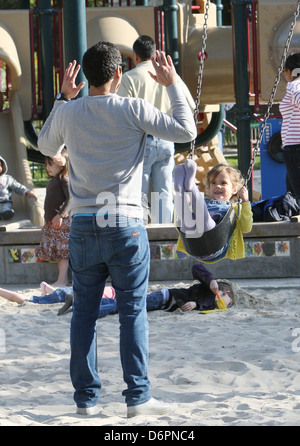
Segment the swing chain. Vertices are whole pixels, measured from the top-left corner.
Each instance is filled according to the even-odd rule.
[[[297,20],[300,13],[300,0],[297,0],[297,7],[294,13],[294,18],[291,25],[286,43],[283,52],[280,65],[278,68],[278,70],[270,96],[267,107],[266,113],[260,129],[259,137],[258,137],[255,145],[247,174],[245,181],[246,187],[252,176],[252,171],[254,166],[256,157],[258,154],[261,143],[263,136],[274,100],[279,83],[281,79],[281,75],[283,71],[288,52],[293,35]],[[257,18],[253,18],[254,20]]]
[[[194,114],[194,120],[197,127],[198,122],[199,124],[198,118],[199,114],[200,98],[202,85],[202,81],[204,68],[205,55],[207,35],[208,25],[208,15],[210,4],[209,6],[210,0],[206,0],[204,16],[203,31],[202,38],[202,42],[201,49],[199,55],[199,61],[200,59],[199,66],[197,84],[197,88],[195,105]],[[191,150],[189,156],[191,159],[194,155],[195,143],[195,139],[191,143]]]

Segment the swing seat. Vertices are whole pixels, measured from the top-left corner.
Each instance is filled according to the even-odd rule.
[[[212,229],[208,231],[203,233],[201,237],[195,238],[189,237],[179,228],[177,228],[179,232],[186,252],[191,255],[197,257],[207,257],[215,253],[221,249],[227,244],[230,239],[235,228],[238,217],[232,205],[231,205],[222,220]]]

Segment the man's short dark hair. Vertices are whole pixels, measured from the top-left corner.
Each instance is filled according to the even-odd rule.
[[[115,45],[110,42],[105,42],[101,41],[94,45],[86,51],[83,57],[82,63],[82,67],[84,74],[88,81],[89,86],[99,87],[103,85],[113,78],[115,74],[117,67],[122,65],[122,58],[119,50],[116,45]]]
[[[155,55],[156,47],[155,41],[149,36],[145,35],[142,35],[134,42],[133,47],[133,51],[143,60],[149,60],[151,57]]]

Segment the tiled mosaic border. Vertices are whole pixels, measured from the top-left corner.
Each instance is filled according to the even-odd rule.
[[[288,257],[291,255],[290,250],[290,242],[288,241],[246,241],[245,244],[245,257],[264,257],[283,256]],[[150,248],[151,260],[164,260],[184,258],[189,258],[184,255],[181,257],[180,253],[176,253],[176,244],[151,243]]]
[[[8,248],[8,263],[16,263],[29,264],[45,262],[47,262],[39,256],[39,248],[26,248],[22,249],[16,248]]]
[[[245,241],[245,257],[288,257],[291,255],[290,250],[290,241]],[[27,248],[21,249],[12,247],[8,249],[8,263],[16,263],[29,264],[45,262],[44,260],[39,257],[39,248]],[[189,258],[183,254],[182,258],[176,251],[176,244],[168,243],[170,244],[162,243],[150,243],[150,250],[151,260],[168,260],[184,258]]]
[[[245,242],[245,253],[246,257],[264,257],[283,256],[287,257],[290,256],[290,245],[289,241],[274,241],[262,242],[257,241],[253,242]]]

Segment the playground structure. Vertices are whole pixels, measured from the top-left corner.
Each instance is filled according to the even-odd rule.
[[[5,158],[8,164],[8,173],[10,174],[27,187],[33,189],[33,184],[28,162],[25,136],[24,131],[24,121],[31,119],[31,71],[29,62],[30,58],[30,39],[29,28],[24,27],[24,23],[28,22],[28,15],[25,11],[13,12],[1,11],[0,40],[0,60],[6,64],[9,68],[9,110],[4,110],[0,115],[0,135],[1,133],[0,151],[1,155]],[[37,203],[32,198],[25,203],[25,198],[18,196],[14,196],[14,206],[17,211],[16,219],[20,220],[29,219],[35,225],[39,225],[43,223],[42,211]],[[2,25],[2,19],[6,24],[6,26]]]
[[[33,185],[28,160],[41,160],[41,155],[36,149],[37,136],[35,122],[44,122],[52,107],[53,99],[60,88],[65,65],[70,60],[80,60],[85,49],[100,40],[107,40],[117,44],[130,69],[133,42],[140,34],[148,34],[156,40],[158,47],[171,54],[178,72],[195,98],[198,86],[199,56],[205,21],[207,20],[207,33],[206,56],[203,73],[197,143],[198,180],[200,185],[206,171],[210,166],[224,159],[221,151],[212,143],[223,123],[225,103],[236,104],[239,166],[243,173],[247,171],[251,157],[250,122],[253,118],[262,119],[265,107],[269,100],[283,49],[297,2],[293,0],[232,0],[232,26],[222,26],[218,17],[223,5],[221,1],[209,2],[208,18],[205,14],[206,0],[189,1],[185,3],[172,0],[164,0],[161,6],[147,4],[136,6],[126,6],[111,4],[106,7],[85,7],[85,0],[64,0],[62,9],[58,9],[56,0],[38,0],[34,10],[0,10],[0,59],[5,75],[2,81],[2,88],[6,102],[0,117],[0,153],[7,160],[10,174],[32,189]],[[16,231],[17,246],[24,246],[24,236],[27,244],[37,244],[39,227],[43,224],[43,210],[32,199],[27,202],[14,194],[14,205],[16,212],[13,223],[28,218],[35,227],[31,232],[27,229]],[[168,244],[177,235],[169,229],[168,233],[161,227],[149,229],[150,239],[160,243],[164,240]],[[263,237],[273,236],[286,239],[290,237],[287,225],[283,230],[263,230]],[[297,22],[289,52],[300,50],[300,23]],[[282,80],[279,84],[274,101],[275,105],[283,98],[286,83]],[[13,234],[1,233],[3,246],[11,246],[14,239]],[[294,249],[298,223],[292,223],[290,253]],[[176,146],[179,163],[185,155],[186,147]],[[3,284],[7,280],[11,270],[9,265],[4,274]],[[202,154],[201,147],[208,145],[208,151]],[[255,237],[261,237],[256,226]],[[288,268],[293,276],[295,268]],[[3,263],[7,261],[3,250]],[[283,169],[280,176],[286,177]],[[278,118],[276,112],[271,118]],[[270,171],[265,175],[272,176]]]

